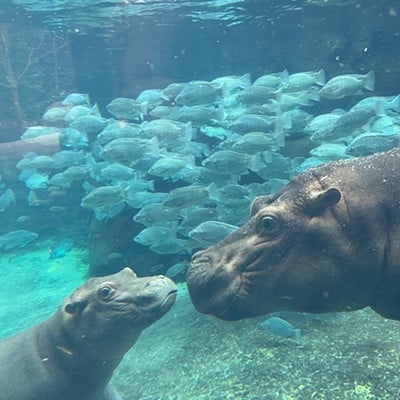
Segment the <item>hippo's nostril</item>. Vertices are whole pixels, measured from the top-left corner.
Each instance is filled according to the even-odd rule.
[[[150,280],[146,282],[144,286],[145,288],[149,288],[154,287],[159,285],[157,281],[154,280]]]
[[[209,263],[211,262],[211,258],[209,255],[205,255],[204,252],[205,251],[199,251],[192,256],[191,262],[192,264]]]

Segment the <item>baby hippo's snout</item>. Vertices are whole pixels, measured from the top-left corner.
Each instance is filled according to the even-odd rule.
[[[156,314],[161,315],[165,314],[171,307],[173,305],[176,298],[177,289],[175,283],[169,278],[160,275],[158,276],[139,278],[142,282],[142,289],[137,291],[137,295],[135,297],[135,305],[144,313]]]

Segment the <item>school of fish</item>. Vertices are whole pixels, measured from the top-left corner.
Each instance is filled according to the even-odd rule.
[[[194,249],[205,248],[219,241],[247,220],[249,205],[254,196],[275,192],[294,175],[320,163],[343,158],[359,157],[399,146],[400,124],[400,96],[369,96],[375,87],[375,73],[338,75],[327,80],[323,69],[316,71],[268,73],[252,81],[250,74],[217,77],[211,81],[198,80],[182,83],[173,83],[162,89],[147,89],[134,98],[116,98],[109,102],[102,114],[96,104],[91,104],[87,94],[72,93],[44,113],[41,125],[29,127],[22,135],[23,140],[59,131],[63,150],[51,155],[26,154],[18,163],[19,177],[29,191],[27,199],[16,198],[11,188],[1,182],[0,212],[4,212],[11,204],[27,201],[32,207],[45,204],[51,211],[69,213],[56,201],[78,185],[81,193],[81,206],[91,211],[99,221],[111,219],[126,209],[131,210],[133,220],[144,228],[132,239],[158,254],[186,254],[188,261]],[[171,266],[171,274],[184,270],[188,263]],[[341,109],[344,99],[353,106]]]

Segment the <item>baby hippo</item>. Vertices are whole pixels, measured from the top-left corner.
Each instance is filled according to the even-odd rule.
[[[172,306],[176,297],[176,286],[171,280],[163,276],[144,277],[140,278],[129,268],[125,268],[118,273],[103,277],[90,279],[64,300],[58,310],[47,320],[0,342],[0,400],[116,400],[121,398],[108,383],[115,369],[125,354],[134,344],[143,330],[163,316]]]

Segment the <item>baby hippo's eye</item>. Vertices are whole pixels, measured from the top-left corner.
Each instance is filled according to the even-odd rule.
[[[276,217],[271,215],[267,215],[261,218],[261,220],[260,228],[261,233],[269,236],[277,234],[281,229],[281,225],[279,219]]]
[[[114,294],[114,289],[111,287],[107,285],[105,285],[98,289],[97,294],[100,300],[107,301],[111,300]]]

